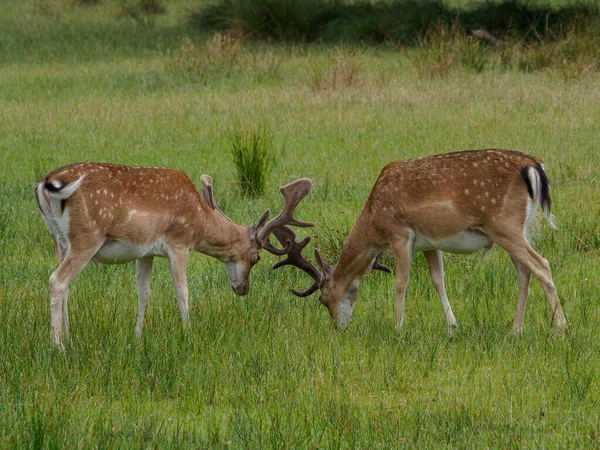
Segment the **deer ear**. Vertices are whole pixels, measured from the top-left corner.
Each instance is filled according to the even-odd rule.
[[[331,275],[332,269],[327,263],[321,256],[318,250],[315,247],[314,254],[315,252],[315,257],[319,266],[321,269],[324,278],[327,278]]]
[[[270,214],[270,209],[267,209],[265,212],[255,224],[251,227],[250,232],[251,239],[256,239],[259,234],[266,224]]]
[[[211,209],[221,216],[225,218],[230,221],[232,220],[221,212],[218,208],[215,201],[213,196],[213,192],[212,177],[206,174],[203,174],[200,179],[202,186],[202,190],[201,195],[204,201],[208,204]]]
[[[202,186],[202,197],[205,202],[214,210],[218,209],[214,200],[213,194],[212,177],[206,174],[203,174],[200,179]]]

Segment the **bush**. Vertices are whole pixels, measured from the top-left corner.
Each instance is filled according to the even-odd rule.
[[[511,0],[503,2],[489,1],[466,10],[449,7],[443,0],[399,0],[371,2],[367,0],[351,2],[328,0],[217,0],[190,13],[190,23],[203,30],[226,31],[255,39],[304,42],[321,40],[328,41],[392,42],[403,44],[416,44],[423,38],[431,27],[442,23],[449,26],[453,23],[460,24],[461,32],[465,34],[474,29],[483,28],[499,36],[505,36],[510,32],[522,39],[535,41],[544,38],[552,39],[562,35],[573,23],[595,21],[600,22],[600,7],[582,4],[568,7],[557,7],[529,2],[525,0]]]
[[[321,25],[320,15],[323,7],[326,3],[321,0],[219,0],[191,13],[189,22],[198,29],[216,31],[225,31],[240,37],[259,39],[268,39],[291,41],[312,41],[317,39]]]
[[[253,130],[246,132],[241,130],[240,126],[237,125],[229,129],[228,134],[233,160],[237,172],[240,189],[243,197],[248,197],[257,198],[262,196],[265,190],[268,176],[270,173],[274,160],[274,156],[271,146],[271,137],[265,126],[260,126]]]

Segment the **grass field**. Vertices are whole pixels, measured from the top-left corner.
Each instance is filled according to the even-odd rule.
[[[0,438],[1,448],[223,448],[600,448],[600,155],[600,77],[596,71],[570,80],[549,69],[532,73],[496,67],[477,73],[456,66],[444,76],[423,76],[422,54],[412,49],[245,44],[198,36],[182,26],[189,2],[176,2],[152,28],[115,20],[110,8],[62,9],[58,0],[54,10],[40,12],[40,2],[4,2],[0,16]],[[191,328],[183,329],[166,261],[156,260],[143,340],[138,345],[134,337],[137,303],[134,265],[88,267],[71,283],[70,312],[73,347],[64,353],[51,346],[48,278],[56,265],[51,239],[38,213],[32,186],[47,171],[78,160],[140,165],[165,165],[186,171],[197,187],[202,173],[213,175],[218,206],[237,223],[252,225],[267,207],[279,212],[282,202],[277,187],[299,177],[311,177],[315,188],[298,209],[297,218],[316,222],[314,243],[322,248],[332,264],[337,240],[348,232],[382,167],[392,161],[422,155],[488,147],[513,148],[541,157],[553,182],[552,196],[558,231],[541,221],[534,245],[550,262],[569,326],[564,338],[553,333],[543,293],[533,281],[522,337],[510,336],[518,292],[516,274],[505,252],[496,247],[484,257],[445,255],[446,286],[460,328],[448,339],[443,314],[421,254],[414,257],[408,291],[404,332],[397,333],[393,324],[394,283],[392,276],[378,272],[365,278],[349,330],[336,333],[316,296],[297,300],[287,288],[305,288],[311,280],[289,268],[271,271],[275,258],[267,254],[251,273],[252,287],[248,297],[235,297],[221,263],[200,254],[193,255],[188,266]],[[265,125],[272,133],[277,156],[265,197],[254,201],[240,198],[226,132],[234,121],[248,128]]]

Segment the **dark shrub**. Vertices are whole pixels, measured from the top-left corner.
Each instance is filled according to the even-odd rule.
[[[224,31],[255,39],[296,41],[305,42],[318,40],[335,41],[391,42],[405,44],[418,42],[432,26],[458,24],[464,34],[476,28],[484,28],[500,36],[505,36],[509,31],[521,39],[533,40],[560,36],[568,28],[578,21],[600,21],[600,7],[583,4],[560,8],[519,0],[500,2],[489,1],[465,10],[448,7],[442,0],[403,0],[371,2],[367,0],[351,2],[329,0],[217,0],[191,13],[190,22],[202,30]]]

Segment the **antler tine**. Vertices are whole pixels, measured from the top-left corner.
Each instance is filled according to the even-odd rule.
[[[283,249],[279,249],[274,246],[270,243],[269,239],[267,237],[267,240],[263,243],[262,244],[262,248],[277,256],[281,256],[287,254],[290,250],[292,246],[292,244],[289,240],[285,242],[280,241],[282,245],[284,248]]]
[[[285,259],[277,263],[272,267],[275,269],[287,265],[292,265],[297,267],[309,274],[313,278],[314,282],[312,286],[303,291],[291,290],[296,296],[305,297],[315,292],[319,287],[322,276],[318,269],[302,256],[301,252],[311,240],[310,236],[305,237],[302,241],[296,243],[296,233],[288,226],[283,225],[274,230],[273,233],[279,242],[283,245],[289,246],[290,248]]]
[[[269,237],[272,232],[283,225],[291,225],[301,227],[309,227],[315,224],[311,222],[304,222],[296,220],[293,216],[294,210],[303,198],[309,193],[312,188],[312,183],[310,179],[302,178],[279,188],[284,198],[284,206],[282,212],[275,218],[268,222],[258,236],[258,241],[263,248],[273,253],[273,249],[280,255],[286,253],[274,248],[269,242]]]
[[[392,273],[392,271],[389,266],[384,265],[379,262],[382,256],[383,256],[383,251],[376,256],[370,270],[370,271],[375,270],[380,270],[388,273]]]

